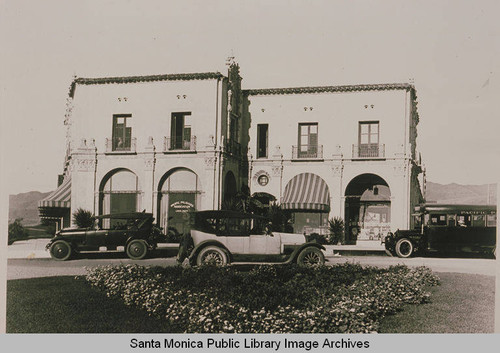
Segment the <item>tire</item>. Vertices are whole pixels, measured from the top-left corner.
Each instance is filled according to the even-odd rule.
[[[221,266],[228,264],[228,257],[224,250],[219,247],[215,246],[207,246],[201,250],[198,254],[196,262],[198,266],[206,265]]]
[[[56,240],[50,247],[50,254],[53,259],[59,261],[63,261],[67,260],[71,257],[72,253],[72,249],[70,244],[67,242],[63,240]]]
[[[127,244],[126,252],[128,257],[134,260],[140,260],[145,258],[148,252],[148,246],[144,240],[139,239],[135,239],[135,240],[130,241],[128,245]]]
[[[304,266],[317,266],[324,265],[325,261],[324,255],[322,251],[319,249],[315,247],[309,246],[311,247],[307,247],[300,252],[297,258],[297,264]]]
[[[395,246],[395,251],[398,257],[402,258],[406,258],[410,257],[413,253],[414,252],[414,248],[413,244],[410,240],[406,238],[403,238],[398,240]]]

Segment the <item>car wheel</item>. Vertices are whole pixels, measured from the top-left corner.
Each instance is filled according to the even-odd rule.
[[[50,247],[50,254],[52,258],[59,261],[63,261],[67,260],[71,257],[72,251],[72,249],[69,243],[63,240],[58,240],[53,243]]]
[[[209,265],[222,266],[228,264],[228,258],[226,253],[220,248],[216,246],[207,246],[200,251],[197,257],[197,265],[200,266],[205,265]]]
[[[139,260],[145,258],[147,254],[148,250],[148,247],[145,241],[140,239],[137,239],[130,241],[128,245],[127,244],[126,252],[128,257],[135,260]]]
[[[413,253],[414,249],[412,242],[408,239],[407,238],[403,238],[398,240],[395,246],[395,250],[398,257],[402,258],[406,258],[410,257]]]
[[[315,247],[307,247],[301,251],[297,259],[297,263],[300,265],[307,266],[316,266],[323,265],[325,261],[324,255],[322,251],[319,249]]]

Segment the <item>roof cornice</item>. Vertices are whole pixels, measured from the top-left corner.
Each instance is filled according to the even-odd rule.
[[[141,76],[108,77],[96,78],[83,78],[79,77],[74,79],[71,85],[69,94],[72,98],[77,84],[84,85],[118,84],[122,84],[146,82],[167,81],[205,80],[218,79],[225,77],[219,72],[209,72],[205,73],[192,73],[170,74],[151,75]]]
[[[311,94],[318,93],[341,92],[370,91],[402,90],[406,90],[407,91],[416,89],[412,84],[404,83],[392,83],[388,84],[368,84],[352,85],[330,86],[299,87],[283,88],[252,89],[244,90],[243,92],[248,95],[273,95],[296,94]]]

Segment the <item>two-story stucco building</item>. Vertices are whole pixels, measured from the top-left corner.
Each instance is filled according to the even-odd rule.
[[[159,225],[167,229],[167,224],[183,232],[186,211],[197,209],[219,209],[223,199],[233,197],[247,177],[246,156],[240,146],[241,98],[239,67],[234,63],[230,68],[228,78],[217,72],[129,77],[91,78],[76,78],[71,85],[65,122],[67,129],[67,151],[63,183],[56,192],[40,202],[41,216],[57,216],[50,209],[57,200],[61,188],[70,189],[70,197],[65,204],[58,203],[59,217],[65,217],[68,225],[69,214],[79,208],[90,210],[95,214],[119,213],[145,210],[154,214]]]
[[[249,124],[249,181],[252,192],[262,195],[269,194],[271,199],[279,200],[281,207],[293,211],[294,228],[296,232],[327,231],[328,219],[335,217],[342,217],[346,221],[347,239],[378,239],[391,229],[410,227],[413,206],[423,201],[418,176],[421,172],[420,162],[416,150],[418,115],[416,108],[416,92],[411,84],[376,84],[323,87],[307,87],[272,89],[253,89],[244,91]]]
[[[47,218],[64,217],[67,226],[72,212],[81,208],[100,214],[147,210],[154,214],[159,225],[166,229],[171,226],[183,232],[187,210],[220,209],[224,200],[230,199],[245,186],[265,200],[278,203],[293,215],[294,231],[299,232],[324,232],[328,219],[337,216],[346,220],[348,239],[378,238],[390,229],[410,227],[412,206],[422,201],[418,176],[421,171],[416,152],[416,127],[418,123],[415,88],[408,84],[391,84],[242,90],[238,64],[232,62],[226,77],[219,72],[126,77],[92,78],[75,78],[70,88],[65,124],[67,128],[67,152],[62,183],[54,193],[39,203],[41,216]]]

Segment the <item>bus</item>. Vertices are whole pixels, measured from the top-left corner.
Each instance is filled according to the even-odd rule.
[[[386,252],[392,256],[396,255],[402,258],[406,258],[418,253],[430,253],[434,252],[445,253],[477,253],[490,254],[496,257],[496,206],[492,205],[429,204],[422,204],[415,207],[414,220],[415,226],[413,230],[398,230],[393,233],[388,233],[384,240]]]

